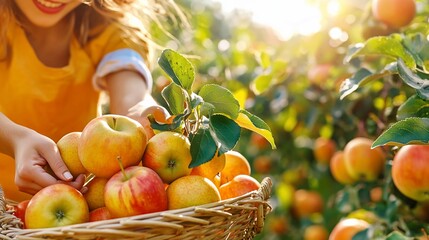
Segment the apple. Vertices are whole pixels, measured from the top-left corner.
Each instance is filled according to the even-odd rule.
[[[99,208],[105,206],[104,199],[104,192],[105,186],[107,182],[109,179],[107,178],[95,177],[91,179],[91,180],[87,182],[86,186],[88,190],[83,194],[88,204],[89,210],[91,211],[97,208]]]
[[[169,184],[180,177],[189,175],[193,169],[188,167],[192,159],[190,148],[190,143],[187,137],[179,133],[170,131],[165,131],[157,134],[148,141],[142,160],[142,165],[153,169],[161,178],[165,183]]]
[[[257,190],[260,188],[260,184],[256,179],[251,176],[247,175],[237,175],[230,181],[224,184],[219,187],[219,191],[221,196],[222,201],[223,200],[237,197],[252,191]]]
[[[162,211],[167,209],[167,197],[164,183],[156,172],[149,168],[141,166],[130,166],[113,175],[105,185],[104,199],[105,205],[113,217],[124,217],[155,212]]]
[[[78,154],[83,166],[88,171],[99,177],[108,178],[121,170],[117,160],[120,160],[124,168],[129,166],[138,165],[145,150],[147,139],[143,126],[137,121],[125,116],[112,114],[108,114],[92,119],[84,128],[78,143]]]
[[[68,169],[75,179],[79,174],[86,174],[87,172],[80,160],[78,154],[78,142],[82,132],[71,132],[66,134],[58,140],[57,145],[61,156]]]
[[[63,226],[87,222],[89,219],[89,209],[84,197],[79,191],[71,186],[61,183],[50,185],[42,189],[31,198],[25,212],[25,226],[30,229],[39,228],[46,228]]]
[[[28,204],[30,200],[28,199],[26,200],[24,200],[18,203],[15,208],[15,213],[13,214],[23,222],[23,223],[25,223],[25,211],[26,211]],[[25,224],[24,225],[24,229],[25,228]]]
[[[170,184],[167,189],[168,203],[168,209],[176,209],[183,208],[217,202],[221,200],[220,192],[212,181],[207,178],[197,175],[187,175],[189,176],[184,176],[177,179]]]
[[[425,145],[407,145],[400,148],[394,157],[391,171],[392,175],[392,179],[395,185],[403,195],[404,195],[419,202],[429,201],[429,146]]]
[[[89,212],[89,222],[99,221],[104,220],[112,219],[112,217],[107,207],[99,207]]]

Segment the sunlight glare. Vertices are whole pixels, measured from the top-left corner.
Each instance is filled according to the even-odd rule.
[[[256,0],[214,0],[222,4],[222,8],[227,14],[234,10],[239,9],[250,12],[253,20],[257,23],[268,26],[273,28],[274,30],[282,40],[286,40],[297,34],[304,35],[310,35],[319,31],[321,27],[321,18],[322,18],[320,10],[315,6],[313,6],[306,1],[301,0],[297,1],[265,0],[266,1]]]

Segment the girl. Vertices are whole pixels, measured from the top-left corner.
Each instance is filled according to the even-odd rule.
[[[99,105],[100,93],[106,92],[109,98],[110,112],[129,116],[137,119],[146,107],[156,104],[151,96],[152,80],[147,64],[150,58],[149,51],[151,42],[148,34],[145,30],[145,21],[159,21],[160,14],[176,7],[172,1],[137,0],[1,0],[0,5],[0,102],[0,182],[6,197],[18,201],[28,198],[42,188],[60,181],[66,182],[79,190],[84,184],[84,175],[73,178],[59,155],[56,142],[68,132],[81,131],[88,122],[99,114]],[[56,178],[45,171],[48,164],[55,174]]]

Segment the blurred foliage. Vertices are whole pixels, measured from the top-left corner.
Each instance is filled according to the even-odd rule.
[[[277,147],[274,151],[266,141],[262,140],[249,131],[243,131],[235,149],[247,157],[252,165],[253,174],[258,180],[268,175],[274,180],[273,195],[270,201],[274,208],[266,220],[266,226],[257,239],[301,239],[307,226],[321,223],[329,232],[341,218],[353,214],[371,221],[383,219],[374,229],[374,236],[382,237],[394,232],[392,239],[404,239],[396,235],[410,236],[421,233],[421,228],[429,223],[410,217],[410,212],[417,204],[402,196],[405,205],[389,197],[393,192],[400,196],[389,177],[389,163],[384,174],[376,183],[359,183],[345,187],[334,180],[328,167],[317,163],[313,154],[314,140],[320,136],[333,139],[338,149],[343,149],[346,143],[357,136],[364,136],[374,139],[384,132],[390,124],[397,121],[398,108],[409,98],[415,94],[415,90],[404,83],[396,72],[389,72],[388,64],[393,60],[382,54],[369,54],[362,50],[359,56],[352,54],[358,44],[367,43],[376,36],[409,36],[418,32],[427,37],[428,29],[429,4],[422,0],[417,1],[417,14],[412,24],[403,29],[392,30],[372,18],[369,0],[336,1],[340,9],[335,15],[329,14],[327,0],[307,0],[318,7],[322,15],[320,31],[309,36],[296,35],[287,40],[281,40],[272,29],[253,22],[249,13],[237,11],[230,15],[223,15],[221,5],[205,0],[198,1],[181,0],[177,1],[183,8],[191,27],[187,29],[175,22],[170,23],[173,38],[167,36],[154,26],[154,35],[163,46],[174,49],[188,57],[196,68],[196,77],[193,87],[196,93],[204,84],[215,83],[230,89],[243,108],[264,120],[271,128]],[[324,200],[324,209],[321,213],[302,218],[295,217],[291,210],[292,195],[296,189],[305,189],[319,192]],[[158,67],[153,70],[155,86],[153,95],[161,104],[165,104],[160,92],[169,83],[168,79]],[[381,202],[370,202],[370,190],[376,187],[383,189]],[[269,173],[259,171],[259,156],[265,156],[269,159]],[[368,83],[359,84],[363,76],[373,76]],[[351,82],[358,83],[354,89],[344,85]],[[279,222],[284,228],[274,225]]]

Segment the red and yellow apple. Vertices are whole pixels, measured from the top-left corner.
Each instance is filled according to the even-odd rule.
[[[87,171],[99,177],[108,178],[120,171],[119,159],[124,168],[129,166],[138,165],[145,150],[147,139],[143,126],[137,121],[125,116],[109,114],[92,119],[85,127],[82,132],[78,145],[78,152],[80,160]]]
[[[154,212],[162,211],[167,209],[167,196],[164,183],[156,172],[149,168],[141,166],[130,166],[117,173],[111,177],[105,186],[104,199],[105,205],[111,214],[112,217],[125,217]]]
[[[343,153],[346,170],[352,179],[359,181],[371,182],[376,180],[384,170],[386,160],[385,152],[379,147],[372,149],[373,140],[363,137],[356,137],[351,140],[345,145]]]
[[[429,201],[429,146],[425,145],[408,145],[401,147],[394,157],[392,167],[392,180],[401,193],[410,198],[420,202],[425,201]]]
[[[112,217],[107,207],[99,207],[101,208],[97,208],[89,212],[89,222],[99,221],[104,220],[112,219]]]
[[[355,235],[359,232],[364,230],[370,227],[369,223],[363,220],[354,218],[345,218],[347,219],[340,220],[335,226],[331,232],[329,236],[329,240],[341,240],[352,239],[354,235]]]
[[[20,202],[14,207],[15,211],[14,215],[20,219],[24,225],[23,227],[25,228],[25,212],[27,208],[28,204],[30,200],[28,199]]]
[[[87,222],[89,219],[89,210],[85,199],[81,193],[76,189],[68,185],[61,183],[50,185],[42,189],[33,196],[28,204],[25,214],[25,226],[30,229],[39,228],[46,228],[64,226]]]
[[[164,183],[169,184],[180,177],[190,175],[192,169],[188,167],[191,162],[192,158],[190,150],[190,143],[187,137],[179,133],[170,131],[165,131],[157,134],[150,139],[147,144],[146,149],[142,158],[142,165],[152,169],[160,176]]]
[[[249,162],[246,157],[244,157],[240,152],[233,150],[231,150],[223,154],[226,156],[225,161],[225,165],[220,174],[221,180],[221,185],[222,185],[232,180],[235,176],[243,174],[244,175],[250,175],[251,173],[251,167]]]

